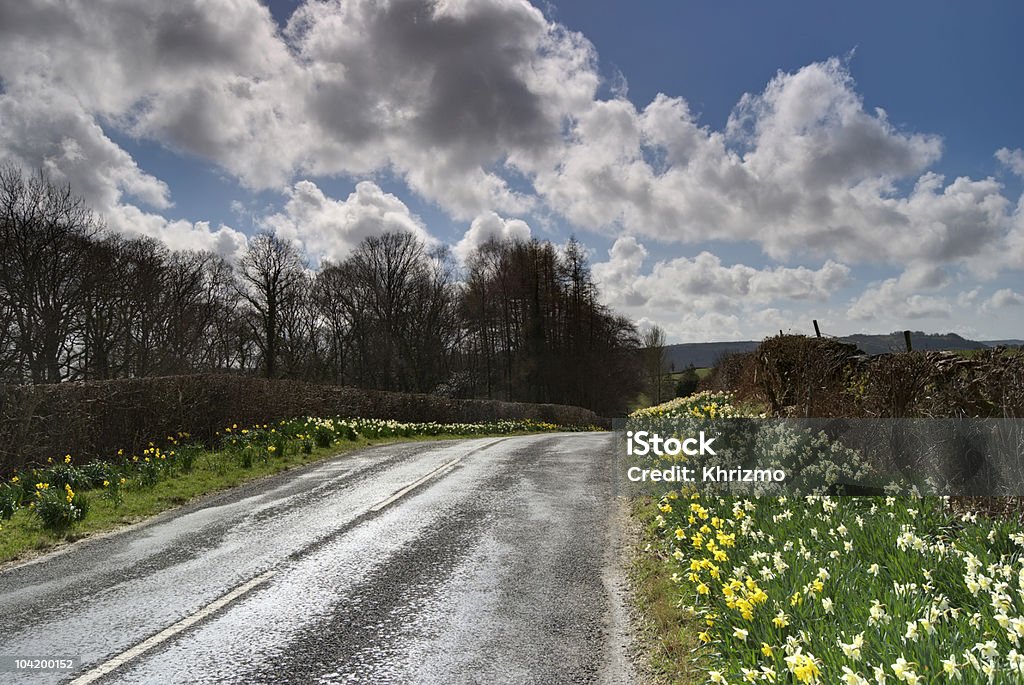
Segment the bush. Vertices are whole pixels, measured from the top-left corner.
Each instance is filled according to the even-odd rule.
[[[746,399],[750,400],[759,399],[761,395],[760,390],[757,385],[757,356],[755,351],[744,353],[731,353],[723,355],[717,360],[709,375],[699,382],[698,389],[702,391],[727,391],[733,394],[739,399]]]
[[[804,417],[842,415],[847,404],[844,392],[853,357],[858,353],[855,346],[824,338],[811,338],[793,335],[784,335],[763,340],[757,351],[758,367],[758,384],[775,415],[795,414]]]
[[[675,397],[686,397],[695,393],[700,382],[700,380],[692,363],[681,373],[676,383],[674,390]]]

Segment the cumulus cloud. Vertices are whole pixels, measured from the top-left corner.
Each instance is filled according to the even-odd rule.
[[[995,153],[995,158],[1016,175],[1024,177],[1024,151],[1018,148],[1012,150],[1004,147],[1000,149]]]
[[[902,276],[873,285],[847,309],[865,321],[887,306],[904,307],[908,316],[947,316],[952,300],[935,292],[966,271],[981,280],[1024,264],[1024,203],[1013,204],[996,178],[943,177],[931,170],[942,154],[942,139],[892,123],[884,110],[865,104],[845,62],[834,58],[775,75],[762,89],[743,96],[720,131],[700,121],[685,99],[661,93],[648,103],[630,102],[624,76],[614,73],[608,100],[597,96],[602,84],[595,48],[586,38],[552,21],[527,0],[328,0],[300,3],[283,29],[258,0],[33,1],[0,4],[0,157],[68,181],[118,228],[231,253],[243,236],[227,226],[168,221],[155,213],[172,206],[171,189],[116,144],[112,132],[148,140],[215,165],[252,189],[287,189],[283,207],[260,220],[264,226],[300,242],[314,259],[340,259],[363,237],[387,230],[408,230],[428,238],[428,231],[400,199],[365,181],[345,201],[328,198],[314,180],[339,174],[356,180],[383,171],[470,228],[454,248],[461,256],[487,237],[529,235],[529,225],[511,216],[553,221],[618,237],[607,262],[594,266],[609,294],[646,317],[645,306],[676,316],[701,316],[692,326],[734,331],[752,321],[750,304],[825,299],[852,278],[849,265],[880,264],[905,270]],[[717,241],[750,243],[781,263],[803,258],[818,268],[727,264],[710,253],[659,262],[637,277],[650,255],[640,241],[689,244]],[[994,158],[1017,175],[1024,171],[1022,150],[1001,148]]]
[[[593,277],[603,289],[605,296],[622,305],[637,307],[644,305],[649,296],[638,288],[638,279],[648,254],[647,249],[632,236],[625,236],[616,240],[608,252],[608,261],[595,263],[592,268]]]
[[[538,172],[535,186],[550,205],[578,224],[597,228],[622,226],[631,233],[665,241],[692,242],[714,239],[756,242],[773,258],[801,255],[828,256],[846,261],[903,263],[914,259],[941,263],[964,259],[998,242],[1008,232],[1009,204],[996,180],[959,177],[950,182],[926,169],[941,156],[941,142],[937,137],[897,131],[883,110],[867,111],[844,64],[834,59],[777,75],[760,94],[747,94],[738,104],[724,133],[700,126],[684,100],[660,95],[641,111],[625,100],[596,101],[576,119],[559,167]],[[897,180],[916,180],[910,193],[897,193]]]
[[[777,259],[803,253],[842,261],[949,262],[970,258],[1003,241],[1010,223],[1009,204],[995,179],[945,178],[926,171],[942,154],[939,137],[897,130],[883,110],[866,107],[843,61],[834,58],[775,76],[761,92],[744,95],[721,132],[700,124],[684,99],[661,94],[640,110],[624,97],[624,85],[611,100],[597,99],[600,77],[594,48],[584,37],[546,19],[541,11],[526,1],[332,0],[299,4],[283,31],[256,0],[90,3],[72,0],[57,9],[49,3],[20,3],[0,9],[0,34],[8,47],[0,57],[0,73],[9,92],[17,91],[27,111],[40,110],[40,90],[63,92],[82,132],[60,120],[40,126],[87,157],[85,127],[100,118],[129,132],[211,160],[254,188],[278,188],[299,176],[359,175],[385,169],[399,174],[413,191],[438,204],[452,216],[468,220],[490,211],[513,214],[550,208],[579,226],[669,241],[696,242],[712,239],[753,241]],[[159,209],[167,191],[124,160],[125,170],[94,182],[96,194],[130,193]],[[20,155],[29,163],[41,161],[54,142],[37,144],[28,136]],[[1020,150],[995,153],[1010,168],[1019,166]],[[896,182],[912,181],[913,190],[900,194]]]
[[[998,289],[982,306],[985,310],[997,310],[1011,307],[1024,306],[1024,295],[1009,288]]]
[[[848,317],[854,320],[861,321],[900,319],[919,319],[950,318],[956,300],[939,294],[928,294],[922,290],[934,290],[943,284],[944,280],[937,279],[926,270],[914,268],[904,271],[899,277],[886,279],[878,283],[870,284],[861,295],[852,301],[846,312]]]
[[[18,85],[0,94],[0,158],[28,168],[42,169],[55,181],[68,183],[94,207],[102,210],[116,206],[125,195],[159,209],[167,208],[170,204],[168,187],[164,182],[141,170],[133,159],[107,136],[91,115],[83,111],[78,102],[66,93],[47,86],[28,88]]]
[[[507,240],[520,241],[530,240],[531,232],[529,225],[521,219],[505,219],[493,212],[487,212],[475,218],[461,240],[453,247],[453,253],[460,262],[465,263],[473,251],[481,245],[491,240],[503,241]]]
[[[613,300],[625,301],[624,293],[642,294],[645,302],[672,304],[684,307],[700,306],[702,301],[729,301],[742,299],[750,304],[761,304],[779,299],[798,300],[824,300],[850,281],[850,268],[828,259],[819,269],[781,266],[759,269],[742,264],[725,265],[718,256],[705,251],[692,258],[682,257],[656,262],[648,273],[641,272],[640,266],[648,251],[631,236],[617,239],[609,251],[609,261],[595,264],[592,270]]]
[[[117,205],[106,212],[107,225],[115,231],[131,237],[150,237],[163,241],[171,250],[203,250],[212,252],[230,261],[234,261],[241,257],[247,245],[246,235],[226,225],[220,225],[214,230],[207,221],[192,222],[183,220],[169,220],[158,214],[145,212],[133,205]]]
[[[709,334],[714,326],[720,326],[716,335],[735,339],[753,316],[762,321],[765,311],[779,312],[771,303],[824,303],[852,279],[847,265],[828,260],[819,268],[777,266],[760,269],[742,264],[724,264],[718,256],[704,251],[695,256],[660,260],[645,268],[649,255],[648,249],[631,235],[617,239],[608,252],[608,260],[595,263],[592,270],[604,296],[611,304],[639,320],[657,322],[669,331],[680,331],[679,339],[692,340],[695,329]]]
[[[316,262],[327,260],[337,262],[344,259],[364,238],[392,232],[411,232],[428,245],[437,243],[421,222],[397,196],[385,192],[375,183],[368,181],[360,182],[345,200],[332,200],[312,181],[305,180],[296,183],[288,192],[288,199],[282,211],[263,218],[261,222],[264,227],[297,244]]]

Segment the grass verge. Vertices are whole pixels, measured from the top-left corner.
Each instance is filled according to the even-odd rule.
[[[640,530],[630,574],[634,600],[640,618],[638,629],[639,651],[643,656],[643,667],[655,682],[676,685],[688,685],[699,681],[703,673],[696,668],[693,655],[699,644],[696,636],[701,630],[696,617],[680,608],[678,601],[678,585],[672,581],[669,564],[658,548],[659,532],[654,520],[657,514],[657,499],[642,497],[633,501],[631,511],[634,522]]]
[[[273,459],[255,461],[247,467],[219,451],[206,451],[197,456],[192,471],[161,480],[151,486],[128,489],[123,492],[120,503],[116,503],[98,490],[85,491],[90,503],[88,516],[65,532],[53,532],[45,529],[36,515],[27,508],[19,508],[9,520],[0,522],[0,567],[37,556],[60,545],[142,521],[149,517],[187,503],[195,499],[294,468],[371,446],[389,443],[431,441],[533,434],[529,432],[471,436],[452,434],[404,437],[359,438],[355,440],[340,441],[328,447],[315,448],[309,454],[298,450]]]

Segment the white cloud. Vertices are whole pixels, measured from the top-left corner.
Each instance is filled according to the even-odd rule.
[[[638,288],[638,280],[648,253],[647,249],[632,236],[625,236],[616,240],[608,252],[608,261],[595,263],[592,268],[592,274],[603,291],[603,295],[611,301],[630,307],[638,307],[646,303],[649,296]]]
[[[77,101],[65,92],[40,83],[33,83],[33,87],[13,85],[0,95],[0,161],[13,162],[30,169],[43,169],[56,181],[70,183],[76,193],[84,197],[94,208],[103,211],[116,206],[125,195],[161,210],[170,206],[169,191],[165,183],[142,171],[131,157],[108,137],[92,116],[84,112]]]
[[[117,133],[143,138],[212,163],[252,189],[289,188],[284,208],[264,214],[262,224],[296,240],[316,259],[341,259],[363,236],[404,229],[429,238],[427,230],[400,199],[365,181],[345,201],[328,198],[310,179],[337,174],[359,179],[381,172],[393,175],[454,218],[473,222],[454,250],[463,255],[487,236],[529,235],[525,215],[535,227],[552,218],[618,237],[608,260],[593,267],[610,296],[631,312],[731,334],[757,322],[752,313],[779,301],[825,301],[854,277],[848,265],[877,264],[900,267],[904,274],[871,286],[846,309],[861,321],[881,321],[887,308],[907,317],[946,317],[958,303],[945,292],[955,276],[986,280],[1024,264],[1024,198],[1015,207],[996,178],[943,177],[930,170],[942,153],[942,139],[893,124],[883,110],[866,105],[844,62],[835,58],[777,75],[759,91],[742,96],[721,131],[701,123],[685,99],[662,94],[640,106],[627,100],[624,79],[616,75],[611,99],[601,100],[596,50],[583,36],[554,23],[526,0],[329,0],[300,3],[283,31],[258,0],[129,0],[34,2],[0,4],[0,157],[71,182],[116,228],[230,254],[243,236],[229,227],[165,219],[153,213],[172,206],[171,190],[114,142]],[[657,262],[641,274],[650,257],[640,240],[697,244],[714,240],[751,243],[779,262],[803,259],[820,267],[728,265],[711,253]],[[1024,152],[1002,147],[994,158],[1018,175],[1024,170]]]
[[[883,110],[867,111],[844,65],[835,59],[807,66],[791,74],[780,73],[760,94],[745,96],[737,106],[724,133],[699,126],[684,100],[660,95],[642,111],[625,100],[595,102],[577,118],[559,167],[537,172],[536,189],[556,209],[578,224],[606,230],[621,225],[630,233],[666,241],[695,242],[714,239],[755,242],[776,259],[796,255],[830,257],[844,261],[904,263],[914,260],[942,263],[960,261],[999,243],[1008,232],[1010,204],[995,179],[956,178],[951,182],[925,169],[939,158],[942,143],[937,137],[904,133],[892,126]],[[911,192],[900,196],[895,183],[900,180],[917,180]]]
[[[594,264],[592,271],[604,298],[615,307],[637,319],[658,323],[680,340],[702,339],[694,333],[698,330],[714,339],[727,339],[755,335],[751,323],[762,328],[766,311],[779,312],[771,303],[815,303],[822,306],[852,279],[847,265],[828,260],[818,269],[779,266],[760,269],[742,264],[725,265],[718,256],[705,251],[692,258],[682,257],[657,261],[648,270],[643,267],[649,256],[649,250],[632,236],[626,236],[616,240],[608,252],[608,260]]]
[[[942,295],[922,294],[921,289],[933,290],[942,284],[920,269],[909,269],[896,278],[890,278],[878,283],[870,284],[861,295],[852,301],[846,313],[849,318],[859,321],[950,318],[956,301]],[[930,278],[935,284],[929,288],[925,284]]]
[[[243,253],[247,245],[247,237],[242,233],[228,226],[220,225],[214,230],[208,222],[191,222],[182,220],[170,221],[159,215],[145,212],[132,205],[118,205],[110,209],[106,214],[108,226],[114,230],[127,236],[143,236],[155,238],[162,241],[172,250],[206,250],[217,254],[231,261],[237,260]]]
[[[1013,173],[1024,178],[1024,151],[1018,148],[1011,150],[1005,147],[998,149],[994,156]]]
[[[692,258],[683,257],[656,262],[648,273],[641,272],[640,267],[647,254],[646,248],[631,237],[618,238],[609,251],[609,261],[594,264],[593,273],[612,300],[625,304],[629,299],[638,304],[635,294],[641,296],[645,302],[670,304],[682,308],[702,308],[707,303],[737,300],[756,305],[781,299],[796,300],[825,300],[850,281],[850,269],[845,265],[828,260],[817,270],[804,267],[775,267],[760,269],[741,264],[724,265],[718,256],[705,251]]]
[[[411,213],[407,206],[395,195],[385,192],[373,182],[361,181],[345,200],[332,200],[312,181],[305,180],[297,183],[288,192],[289,198],[281,212],[265,217],[261,222],[264,227],[273,230],[281,237],[297,243],[314,262],[329,260],[336,262],[342,260],[365,238],[391,232],[411,232],[430,246],[437,242],[428,232],[420,219]]]
[[[1024,306],[1024,295],[1009,288],[1004,288],[996,291],[982,306],[984,310],[996,310],[1011,307]]]
[[[277,188],[297,177],[396,171],[411,189],[457,218],[470,219],[489,211],[512,214],[553,209],[579,226],[671,241],[752,240],[777,259],[799,254],[848,262],[949,263],[999,251],[1011,224],[1010,205],[995,179],[944,178],[926,171],[941,155],[940,138],[896,129],[883,110],[866,108],[843,61],[832,59],[778,75],[761,91],[741,98],[722,132],[700,125],[684,99],[660,95],[641,110],[623,98],[596,100],[600,79],[594,48],[584,37],[550,21],[528,2],[400,0],[376,3],[341,0],[302,3],[281,32],[266,8],[254,0],[93,3],[71,0],[59,8],[41,2],[0,9],[1,77],[38,135],[21,137],[19,158],[30,166],[51,158],[55,169],[73,168],[75,157],[128,157],[107,139],[105,150],[86,145],[98,120],[212,161],[254,188]],[[92,196],[132,195],[158,209],[167,202],[166,186],[119,159],[106,176],[76,178]],[[34,113],[47,111],[46,92],[63,94],[61,120],[33,120]],[[1003,149],[995,155],[1012,168],[1019,166],[1020,151]],[[912,191],[900,194],[896,181],[915,181]]]
[[[475,218],[461,240],[453,247],[453,253],[460,262],[465,263],[473,251],[481,245],[491,240],[503,241],[507,240],[522,241],[530,240],[531,230],[527,223],[519,219],[505,219],[493,212],[487,212]]]

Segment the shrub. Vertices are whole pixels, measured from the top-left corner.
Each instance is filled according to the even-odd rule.
[[[727,391],[732,393],[739,399],[759,399],[761,394],[760,389],[757,384],[758,377],[757,368],[757,352],[747,352],[745,353],[730,353],[722,355],[716,362],[709,375],[700,381],[698,386],[698,390]]]
[[[109,456],[122,447],[130,454],[138,454],[152,437],[177,435],[184,427],[195,440],[211,446],[231,421],[246,425],[270,423],[292,416],[373,416],[411,422],[493,422],[511,418],[549,421],[563,425],[588,425],[602,422],[594,412],[575,407],[482,400],[463,400],[434,396],[370,391],[341,386],[220,374],[137,378],[28,386],[0,385],[0,476],[9,474],[60,450],[87,458]]]
[[[811,338],[793,335],[784,335],[763,340],[757,351],[758,365],[758,384],[775,415],[792,414],[803,416],[829,416],[842,415],[845,408],[844,390],[852,360],[858,351],[854,346],[826,338]]]
[[[861,369],[851,375],[851,382],[848,386],[858,409],[858,414],[874,417],[892,417],[897,418],[921,416],[921,404],[932,381],[934,368],[926,353],[911,352],[876,356]]]
[[[696,391],[700,381],[695,368],[691,363],[680,375],[674,389],[674,393],[676,397],[685,397],[691,395]]]

